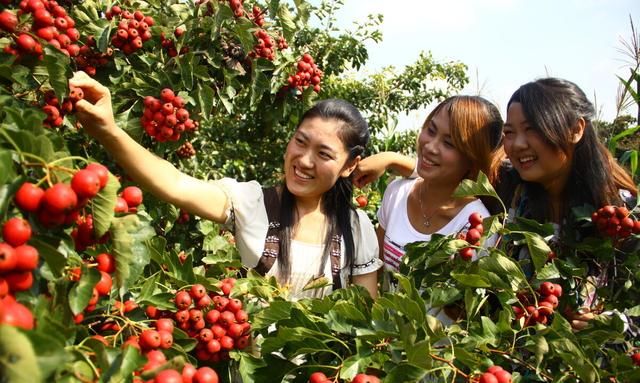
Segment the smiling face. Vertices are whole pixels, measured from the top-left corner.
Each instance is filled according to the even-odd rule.
[[[354,160],[348,161],[348,151],[339,136],[339,123],[335,120],[327,120],[319,118],[310,118],[304,120],[295,132],[286,149],[284,168],[286,185],[290,192],[298,199],[320,200],[323,194],[332,188],[339,177],[348,177],[357,165],[358,157]]]
[[[417,171],[420,176],[431,184],[436,183],[450,185],[457,185],[471,169],[471,164],[469,159],[454,146],[451,135],[449,114],[444,106],[428,121],[424,125],[418,137],[418,158]]]
[[[549,144],[544,138],[540,131],[533,127],[524,114],[522,104],[515,102],[508,107],[507,118],[504,128],[504,150],[522,179],[526,181],[539,183],[549,191],[559,191],[563,189],[569,174],[571,164],[569,156],[561,150]]]

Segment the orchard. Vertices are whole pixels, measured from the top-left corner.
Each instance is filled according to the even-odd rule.
[[[75,118],[75,102],[85,97],[81,89],[68,89],[68,78],[81,69],[110,89],[118,124],[146,148],[197,178],[212,179],[226,176],[274,184],[281,178],[281,154],[303,111],[319,98],[347,98],[365,113],[372,127],[372,151],[391,150],[410,152],[416,139],[411,133],[384,136],[390,116],[429,105],[459,91],[468,82],[464,63],[437,61],[427,52],[402,72],[387,71],[356,80],[348,70],[362,67],[369,57],[364,43],[381,41],[378,15],[349,30],[326,31],[340,2],[209,0],[130,1],[2,0],[0,4],[0,343],[0,382],[420,382],[640,382],[639,297],[640,228],[638,207],[588,206],[576,210],[579,224],[592,234],[580,242],[551,242],[552,226],[525,220],[505,224],[506,211],[490,218],[472,214],[463,233],[412,245],[398,275],[399,289],[373,300],[364,289],[353,287],[339,290],[322,299],[288,300],[288,288],[242,267],[230,229],[189,214],[146,193],[87,136]],[[592,288],[592,269],[614,267],[590,325],[582,331],[571,330],[582,292]],[[356,191],[353,204],[374,218],[384,187],[384,178],[378,185]],[[458,187],[459,195],[498,197],[483,175]],[[455,324],[445,327],[428,308],[441,308],[457,314]],[[415,78],[438,78],[446,85],[436,89],[416,83]],[[518,261],[516,250],[526,246],[532,260]]]

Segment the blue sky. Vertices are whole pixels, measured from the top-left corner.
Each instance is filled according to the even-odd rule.
[[[636,30],[640,29],[640,0],[630,0],[406,0],[400,1],[378,0],[347,0],[336,16],[341,26],[348,27],[354,20],[364,20],[367,14],[381,13],[385,16],[382,26],[383,42],[369,45],[370,62],[363,70],[372,72],[389,65],[400,68],[415,61],[420,51],[431,51],[435,59],[444,61],[457,60],[467,63],[470,83],[461,93],[482,95],[497,104],[503,114],[509,97],[518,86],[532,80],[549,75],[566,78],[578,84],[597,105],[602,119],[611,120],[616,114],[615,104],[618,82],[614,74],[629,75],[624,65],[627,57],[618,51],[622,46],[620,39],[630,40],[631,32],[629,16],[633,18]],[[399,128],[404,129],[419,126],[426,115],[426,111],[418,111],[400,119]]]

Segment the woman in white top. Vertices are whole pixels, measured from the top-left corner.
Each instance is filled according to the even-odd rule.
[[[292,300],[308,295],[321,296],[331,291],[331,287],[305,292],[302,288],[311,280],[322,277],[332,280],[332,241],[339,243],[340,257],[339,283],[344,287],[350,281],[366,288],[373,297],[377,296],[377,270],[382,266],[377,257],[378,249],[373,226],[364,213],[355,211],[351,206],[352,190],[351,175],[361,158],[369,138],[368,126],[356,108],[343,100],[325,100],[318,103],[304,115],[287,147],[284,157],[285,182],[278,190],[279,202],[279,249],[275,262],[267,273],[277,277],[280,283],[289,285]],[[77,117],[87,132],[97,139],[113,157],[142,188],[186,211],[216,222],[233,225],[239,250],[244,266],[256,267],[265,251],[265,240],[270,224],[264,202],[263,190],[257,182],[239,182],[229,179],[208,182],[194,178],[177,170],[172,164],[152,154],[115,125],[109,90],[82,72],[77,72],[68,84],[84,89],[85,99],[76,103]]]
[[[417,162],[414,173],[418,178],[394,180],[386,189],[378,215],[379,221],[378,234],[381,257],[387,270],[398,271],[401,260],[405,253],[404,247],[407,243],[430,240],[432,233],[447,235],[462,232],[468,229],[468,216],[476,211],[485,217],[490,213],[480,200],[470,197],[456,198],[451,195],[463,179],[475,179],[481,170],[492,180],[496,175],[503,156],[500,146],[503,122],[498,109],[485,99],[475,96],[454,96],[440,103],[429,115],[424,123],[417,140]],[[408,175],[415,163],[413,159],[395,153],[387,152],[370,157],[359,164],[356,177],[356,185],[363,185],[378,177],[389,167]]]

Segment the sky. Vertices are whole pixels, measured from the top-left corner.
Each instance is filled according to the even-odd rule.
[[[339,26],[349,28],[354,21],[364,21],[368,14],[382,13],[385,17],[381,29],[384,38],[381,43],[368,42],[369,62],[361,71],[373,73],[386,66],[394,66],[399,69],[414,62],[421,51],[431,51],[437,61],[461,61],[468,66],[469,83],[461,94],[480,94],[496,104],[504,115],[509,97],[521,84],[546,76],[562,77],[577,83],[597,106],[600,119],[611,121],[616,115],[616,97],[619,81],[615,75],[628,76],[629,58],[619,51],[623,48],[621,40],[629,41],[631,37],[630,16],[633,20],[637,33],[640,28],[640,0],[364,0],[345,0],[345,4],[336,14]],[[426,110],[421,110],[400,118],[398,129],[417,128],[426,116]]]

